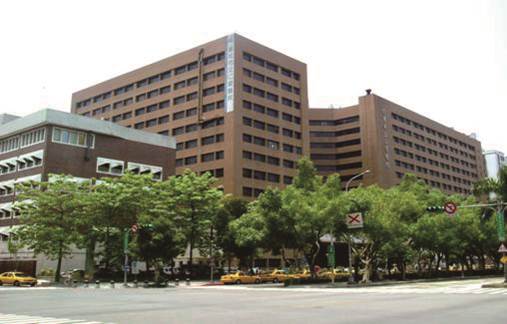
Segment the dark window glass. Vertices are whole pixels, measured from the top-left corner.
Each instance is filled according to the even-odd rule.
[[[185,165],[189,165],[197,163],[197,156],[193,156],[185,158]]]
[[[203,112],[207,112],[211,111],[215,109],[215,103],[211,103],[209,104],[203,105]]]
[[[172,135],[174,136],[184,134],[185,130],[183,126],[182,127],[174,128],[172,131]],[[173,118],[174,120],[174,115]]]
[[[157,125],[157,119],[151,119],[152,120],[148,120],[146,123],[146,127],[152,127]]]
[[[272,117],[278,118],[279,114],[277,110],[269,108],[267,108],[266,113],[268,115]]]
[[[278,166],[280,163],[280,159],[275,157],[267,156],[267,163],[269,164]]]
[[[192,116],[197,114],[197,108],[192,108],[187,110],[186,111],[186,115],[187,117]]]
[[[214,160],[215,158],[214,153],[209,153],[201,155],[201,161],[204,162],[209,162]]]
[[[169,107],[170,103],[170,100],[165,101],[161,102],[159,104],[159,109],[163,109]]]
[[[185,111],[179,111],[181,112],[177,112],[173,114],[173,120],[177,120],[181,119],[185,117]]]
[[[145,113],[145,109],[144,107],[142,108],[136,109],[135,111],[135,115],[137,116],[141,115]]]
[[[267,180],[270,182],[279,183],[280,181],[280,176],[276,174],[270,173],[268,173],[267,176]]]
[[[159,117],[158,120],[158,124],[164,124],[169,122],[169,115],[167,115],[165,116]]]

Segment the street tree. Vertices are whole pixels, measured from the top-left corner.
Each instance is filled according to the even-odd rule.
[[[193,249],[205,243],[202,239],[209,232],[212,221],[220,208],[223,192],[214,186],[216,179],[207,173],[200,176],[188,169],[181,175],[171,177],[167,182],[167,189],[170,193],[169,197],[173,202],[171,206],[174,218],[181,226],[188,243],[189,249],[189,260],[188,265],[192,270],[193,260]]]
[[[15,234],[21,244],[31,250],[36,254],[44,254],[49,258],[57,261],[54,282],[59,282],[63,257],[70,256],[73,248],[79,240],[78,221],[84,214],[83,194],[79,184],[70,177],[60,175],[51,177],[51,182],[32,182],[24,184],[19,188],[20,192],[18,198],[21,202],[19,208],[21,212],[20,221],[21,225]]]

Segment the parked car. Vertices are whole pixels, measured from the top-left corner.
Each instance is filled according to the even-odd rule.
[[[293,279],[307,279],[311,278],[311,272],[307,269],[306,268],[303,272],[291,274],[288,276]]]
[[[260,276],[256,275],[248,275],[241,271],[240,271],[235,272],[235,273],[222,276],[220,280],[222,283],[227,284],[238,284],[257,283],[255,284],[261,283],[261,279]]]
[[[0,274],[0,286],[4,284],[10,284],[16,286],[26,285],[35,286],[37,283],[37,279],[26,274],[21,272],[7,272]]]
[[[334,277],[335,280],[338,279],[348,278],[349,277],[349,273],[347,272],[342,268],[337,268],[333,269],[326,270],[319,272],[318,277],[320,278],[327,279],[331,279]]]
[[[268,273],[260,274],[261,281],[264,282],[271,282],[275,283],[282,282],[290,278],[290,277],[285,270],[276,269],[270,273]]]

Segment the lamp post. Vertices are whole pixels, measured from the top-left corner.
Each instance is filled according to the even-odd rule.
[[[348,243],[349,263],[349,274],[348,283],[350,284],[354,283],[354,279],[352,273],[352,237],[353,236],[349,235]],[[346,182],[345,191],[348,192],[349,186],[352,181],[362,176],[371,172],[372,171],[368,169],[354,176]]]

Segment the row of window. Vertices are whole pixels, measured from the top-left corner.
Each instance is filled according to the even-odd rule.
[[[17,180],[9,180],[1,182],[0,183],[0,197],[2,197],[9,196],[14,194],[14,192],[18,193],[18,188],[15,188],[19,185],[18,184],[24,183],[25,184],[34,182],[32,181],[38,182],[42,181],[41,180],[41,175],[39,174],[35,174],[37,175],[33,175],[16,179]],[[12,207],[12,203],[11,202],[10,207]]]
[[[350,116],[352,117],[341,118],[343,119],[331,120],[310,120],[309,123],[310,126],[335,126],[342,125],[350,123],[358,122],[359,120],[359,116]]]
[[[210,145],[210,144],[219,143],[224,141],[224,134],[222,133],[218,134],[204,137],[201,138],[201,146]],[[183,142],[177,143],[176,148],[177,151],[194,148],[198,146],[198,141],[197,139],[194,139]]]
[[[310,145],[311,148],[338,148],[350,146],[357,145],[361,144],[361,139],[357,138],[359,139],[355,139],[337,142],[332,143],[326,142],[311,142]]]
[[[264,191],[263,189],[247,187],[242,187],[242,192],[243,196],[248,197],[254,197],[256,198],[261,195]]]
[[[247,117],[243,117],[243,125],[252,127],[258,129],[263,130],[267,130],[267,131],[275,134],[279,134],[280,132],[280,128],[279,126],[257,120]],[[282,128],[282,133],[284,136],[292,138],[301,139],[301,133],[299,132],[284,128]]]
[[[280,115],[278,110],[273,109],[259,104],[253,103],[249,101],[244,100],[242,105],[245,109],[254,111],[255,112],[265,114],[271,117],[275,118],[279,118]],[[300,117],[299,117],[283,112],[282,115],[282,120],[283,120],[300,125],[301,121]]]
[[[190,133],[199,129],[199,125],[195,123],[175,128],[171,131],[173,136],[181,135],[186,133]],[[208,120],[200,124],[200,128],[202,129],[206,129],[218,126],[224,124],[224,119],[223,117],[219,117],[214,119]]]
[[[442,139],[447,140],[454,144],[456,144],[464,148],[466,148],[472,151],[476,151],[474,146],[461,141],[440,132],[434,130],[426,126],[424,126],[416,122],[397,114],[393,113],[392,114],[393,119],[394,119],[418,129],[426,131],[426,133],[436,136],[437,136]]]
[[[170,78],[173,74],[178,75],[194,70],[198,67],[198,61],[192,62],[167,71],[160,73],[130,84],[117,88],[113,91],[114,95],[120,95],[128,92],[134,89],[134,85],[139,88]],[[85,107],[89,105],[93,102],[96,103],[111,97],[111,91],[98,95],[92,98],[87,99],[76,103],[76,108]],[[203,59],[203,64],[206,65],[219,61],[224,60],[224,52],[209,56]]]
[[[453,147],[441,142],[437,142],[437,141],[406,129],[402,127],[396,125],[392,125],[393,130],[399,133],[401,133],[411,137],[415,137],[417,139],[421,141],[426,142],[432,145],[440,147],[442,149],[449,150],[453,153],[459,154],[459,155],[471,158],[471,159],[475,160],[475,155],[466,152]]]
[[[276,166],[280,166],[280,158],[253,152],[247,151],[243,151],[242,154],[243,158],[249,160],[253,160],[253,161],[265,163]],[[292,169],[296,167],[296,163],[294,161],[286,159],[283,159],[283,167]]]
[[[265,98],[271,101],[278,103],[279,101],[279,96],[268,91],[263,90],[255,87],[253,87],[247,84],[243,84],[243,90],[244,92],[249,93],[262,98]],[[281,103],[284,105],[288,107],[292,107],[296,109],[300,109],[302,105],[298,102],[284,97],[282,97]]]
[[[45,128],[41,128],[39,129],[33,130],[23,133],[19,135],[13,136],[4,140],[0,141],[0,154],[10,152],[18,149],[27,147],[44,142],[45,140]]]
[[[244,178],[255,179],[255,180],[266,181],[274,183],[280,183],[281,176],[277,174],[269,172],[262,171],[249,169],[247,168],[243,168],[242,170],[242,174]],[[283,176],[284,184],[291,184],[292,182],[292,177],[288,176]]]
[[[310,156],[312,160],[336,160],[354,157],[360,157],[363,153],[359,150],[355,150],[357,151],[343,152],[345,153],[327,154],[311,154],[311,156]]]
[[[89,148],[94,148],[95,142],[95,138],[94,134],[92,134],[80,131],[67,129],[58,127],[54,127],[53,132],[52,141],[56,143],[82,147]]]
[[[355,128],[346,129],[338,131],[310,131],[310,136],[317,137],[334,137],[347,135],[351,134],[355,134],[360,132],[360,128],[358,127],[353,127]]]
[[[361,167],[363,166],[362,162],[355,162],[351,163],[342,164],[334,165],[315,165],[315,167],[317,171],[334,172],[338,172],[346,170],[363,168]]]
[[[280,67],[277,65],[268,61],[253,55],[246,52],[243,52],[243,59],[250,62],[263,67],[267,69],[278,73],[279,72],[283,75],[289,78],[299,81],[301,76],[297,73],[290,70],[286,68]]]
[[[398,137],[393,137],[395,143],[397,143],[407,147],[414,148],[418,151],[428,153],[436,157],[439,157],[445,160],[451,160],[451,157],[447,154],[433,150],[421,145],[414,143]],[[477,177],[477,174],[468,170],[462,169],[455,166],[452,166],[446,163],[440,162],[435,161],[428,158],[428,162],[432,165],[437,165],[445,169],[454,171],[454,172],[463,174],[468,176]],[[474,164],[468,163],[469,167],[476,170],[477,166]]]
[[[100,174],[105,174],[119,176],[124,174],[125,170],[125,163],[124,161],[101,157],[98,157],[97,160],[96,172]],[[127,162],[127,171],[136,174],[151,174],[153,180],[162,180],[162,173],[163,169],[162,167],[149,165],[133,162]]]
[[[432,180],[417,176],[419,177],[416,178],[423,181],[428,185],[432,186],[432,187],[449,191],[453,191],[457,193],[464,194],[470,194],[471,190],[463,188],[460,187],[456,185],[452,185],[445,183],[441,183],[437,181]],[[397,171],[396,173],[397,177],[401,179],[406,175],[402,172]]]
[[[247,134],[243,134],[243,142],[256,144],[260,146],[267,147],[273,150],[280,150],[280,148],[285,152],[291,153],[295,153],[301,156],[302,152],[302,147],[296,146],[289,144],[283,143],[281,147],[280,146],[280,142],[260,137]]]
[[[0,161],[0,175],[2,175],[16,172],[17,171],[21,171],[37,167],[42,166],[43,162],[43,154],[44,156],[43,150],[36,151],[21,155],[17,157],[14,157]]]
[[[245,68],[243,68],[243,75],[253,79],[260,82],[265,83],[272,86],[277,87],[279,86],[279,81],[277,80],[256,72]],[[300,90],[299,88],[283,82],[281,82],[281,86],[279,87],[285,91],[296,94],[296,95],[300,95]]]
[[[201,154],[201,162],[209,162],[217,160],[221,160],[224,159],[224,151],[216,151],[218,152],[214,152],[203,154]],[[196,164],[198,156],[194,155],[195,156],[188,156],[190,157],[176,159],[176,167],[179,167],[183,166]]]
[[[201,175],[206,174],[204,173],[209,173],[216,178],[220,178],[224,177],[224,170],[223,168],[219,168],[217,169],[205,170],[200,172]]]

